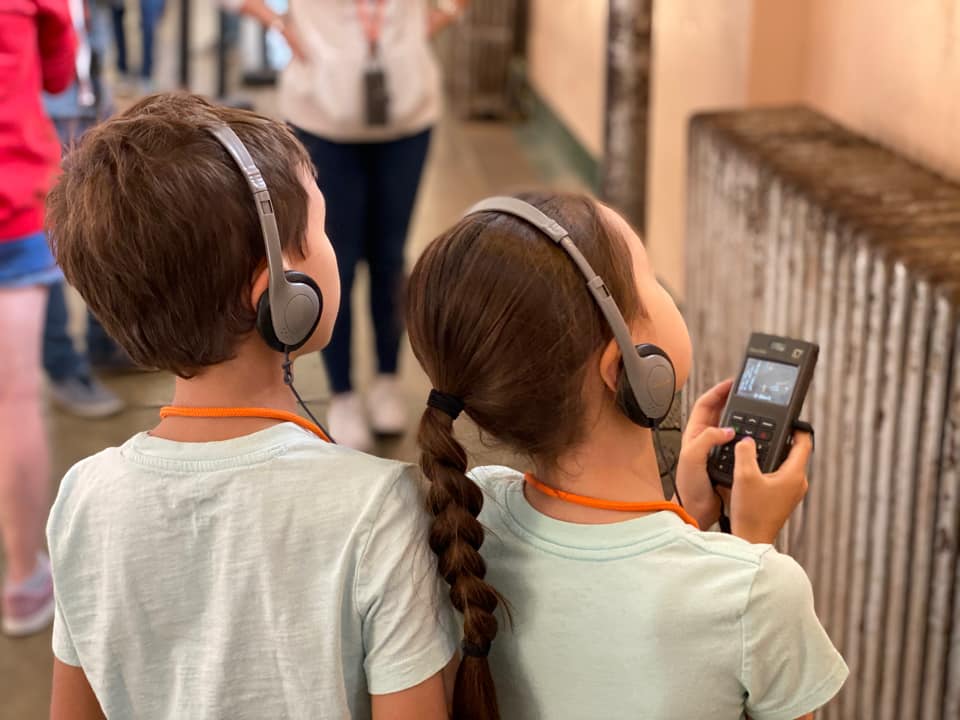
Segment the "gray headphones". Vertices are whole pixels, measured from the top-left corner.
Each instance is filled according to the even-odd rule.
[[[476,213],[492,212],[509,214],[530,224],[559,246],[571,259],[585,278],[587,286],[613,333],[622,355],[623,370],[618,381],[617,402],[620,409],[630,420],[644,427],[655,427],[666,418],[672,405],[675,393],[676,374],[673,365],[666,353],[656,345],[648,344],[634,345],[631,335],[620,310],[604,283],[572,241],[568,232],[558,223],[530,204],[517,198],[498,196],[481,201],[466,211],[465,217]]]
[[[263,340],[274,350],[286,353],[298,349],[311,337],[319,322],[323,306],[322,294],[315,281],[304,273],[293,271],[284,271],[279,233],[269,192],[262,175],[242,141],[229,126],[223,124],[206,128],[227,151],[242,173],[253,195],[265,246],[269,281],[268,290],[258,299],[256,327]]]

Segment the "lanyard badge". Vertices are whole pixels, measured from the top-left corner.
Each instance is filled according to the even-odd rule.
[[[379,45],[385,9],[386,0],[356,0],[358,14],[369,48],[369,57],[363,73],[363,85],[366,121],[369,126],[386,126],[389,122],[389,108],[390,100],[387,86],[386,73],[379,56]]]

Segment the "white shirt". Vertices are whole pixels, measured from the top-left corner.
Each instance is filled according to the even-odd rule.
[[[142,434],[79,463],[65,476],[49,519],[48,532],[57,601],[52,647],[60,661],[83,669],[107,717],[161,719],[370,718],[369,696],[411,688],[441,670],[452,657],[459,638],[425,535],[429,525],[413,468],[324,443],[293,424],[284,423],[242,438],[206,443],[178,443]]]
[[[306,60],[294,60],[282,71],[279,84],[279,102],[282,116],[294,125],[322,138],[338,142],[386,141],[417,134],[433,125],[439,117],[442,102],[440,73],[428,39],[428,9],[426,0],[290,0],[289,17],[307,56]],[[383,19],[380,26],[379,51],[390,100],[388,126],[370,128],[365,121],[364,72],[368,62],[369,46],[358,4],[362,3],[371,22],[383,1]],[[219,0],[223,6],[236,10],[242,5],[242,0]]]
[[[504,720],[689,720],[696,718],[739,720],[746,713],[753,720],[792,720],[820,707],[838,692],[849,671],[816,617],[809,580],[796,561],[767,545],[753,545],[730,535],[697,531],[670,511],[612,524],[586,525],[563,522],[538,513],[523,496],[523,474],[505,467],[482,467],[470,472],[486,494],[480,520],[488,530],[481,551],[488,568],[486,579],[503,594],[510,606],[514,628],[504,622],[492,646],[490,660]]]

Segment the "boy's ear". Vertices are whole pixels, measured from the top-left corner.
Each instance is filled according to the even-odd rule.
[[[255,312],[258,307],[259,301],[263,294],[267,291],[269,284],[269,271],[265,263],[255,272],[251,286],[251,307]]]
[[[615,339],[611,339],[602,352],[599,363],[599,370],[604,383],[612,392],[617,393],[619,376],[621,371],[621,361],[622,361],[620,349]]]

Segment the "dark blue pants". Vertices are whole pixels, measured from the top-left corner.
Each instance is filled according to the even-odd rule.
[[[48,376],[56,383],[73,377],[86,378],[90,377],[90,367],[87,357],[100,358],[110,357],[115,351],[115,344],[92,314],[88,313],[87,336],[87,356],[77,352],[67,329],[68,315],[65,301],[64,284],[61,282],[50,286],[43,340],[43,365]]]
[[[142,47],[143,56],[140,76],[148,79],[152,77],[154,56],[154,41],[157,27],[164,9],[165,0],[140,0]],[[122,3],[113,7],[112,11],[118,70],[124,74],[128,73],[126,34],[124,26],[124,8]]]
[[[429,144],[430,130],[394,141],[371,143],[342,143],[332,142],[295,128],[318,170],[318,184],[326,200],[326,231],[336,252],[341,282],[341,306],[331,341],[323,353],[333,393],[351,391],[351,358],[352,316],[350,300],[356,265],[360,260],[366,260],[370,277],[370,302],[376,339],[376,350],[379,373],[396,373],[403,325],[404,246]]]

